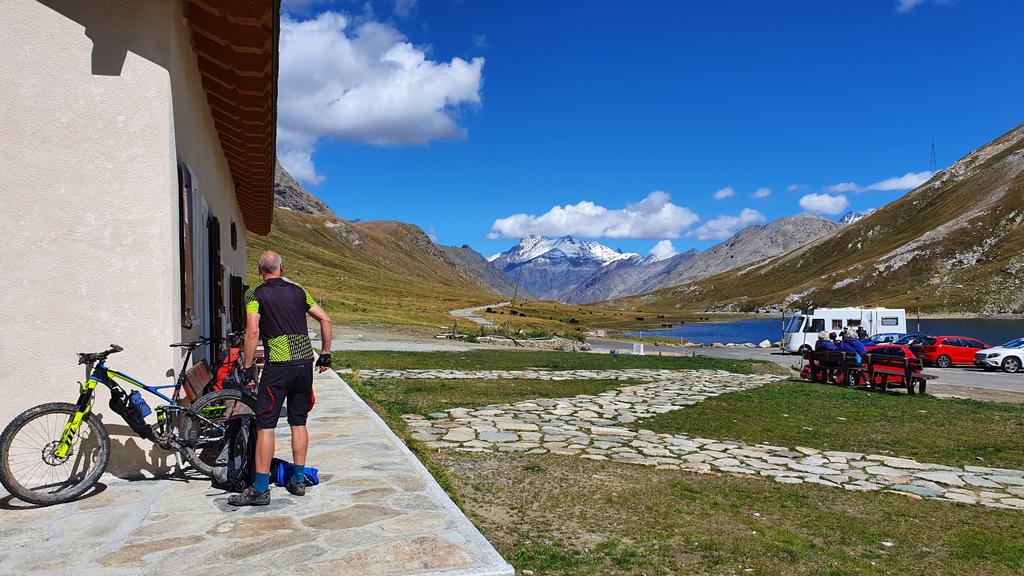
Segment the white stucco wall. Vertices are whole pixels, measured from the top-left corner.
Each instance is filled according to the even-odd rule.
[[[74,401],[82,374],[74,353],[103,350],[112,342],[125,347],[109,364],[152,384],[171,383],[166,371],[179,368],[180,357],[167,344],[199,333],[181,329],[180,312],[177,161],[187,162],[197,177],[200,191],[221,223],[222,263],[244,277],[245,233],[230,177],[201,85],[179,1],[133,2],[110,0],[75,2],[3,1],[0,22],[0,179],[2,194],[0,228],[6,238],[0,253],[0,266],[7,276],[0,300],[0,426],[31,405],[51,401]],[[116,437],[111,470],[129,473],[147,458],[152,471],[166,462],[149,454],[148,442]],[[229,234],[232,221],[238,226],[238,250],[231,250]],[[105,405],[109,395],[101,389],[96,406]]]

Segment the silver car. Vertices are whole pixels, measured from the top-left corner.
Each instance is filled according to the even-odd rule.
[[[999,346],[980,351],[975,356],[974,364],[987,370],[1001,369],[1009,374],[1019,372],[1024,364],[1024,338],[1019,338]]]

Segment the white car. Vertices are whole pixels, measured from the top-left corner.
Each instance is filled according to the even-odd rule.
[[[1019,338],[999,346],[980,351],[975,356],[974,364],[987,370],[993,370],[999,368],[1008,373],[1015,373],[1021,370],[1024,365],[1024,338]]]

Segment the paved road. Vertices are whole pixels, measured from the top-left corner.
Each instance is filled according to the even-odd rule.
[[[494,326],[494,323],[489,320],[477,316],[476,314],[488,308],[491,308],[507,306],[511,304],[511,302],[502,302],[497,304],[461,309],[453,310],[448,313],[452,316],[458,318],[466,319],[477,324],[485,326]]]
[[[935,375],[939,378],[928,385],[930,390],[954,393],[950,388],[971,388],[1024,394],[1024,373],[1010,374],[999,372],[988,372],[973,368],[955,368],[943,369],[931,367],[926,371]],[[741,348],[689,348],[674,346],[661,346],[645,343],[645,354],[657,354],[660,350],[663,354],[680,355],[695,354],[723,358],[768,360],[787,368],[800,362],[798,355],[784,354],[775,349]],[[587,341],[594,350],[618,349],[622,353],[631,353],[634,342],[592,338]]]

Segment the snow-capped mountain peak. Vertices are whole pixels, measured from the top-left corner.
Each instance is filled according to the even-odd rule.
[[[499,257],[506,265],[523,263],[556,251],[566,258],[590,260],[597,262],[603,265],[638,255],[634,253],[624,253],[596,242],[585,242],[569,236],[554,239],[540,236],[529,236],[522,239],[519,245],[503,253]]]
[[[840,223],[845,225],[852,224],[870,215],[875,212],[875,209],[869,209],[867,210],[858,212],[850,211],[845,214],[838,220]]]

